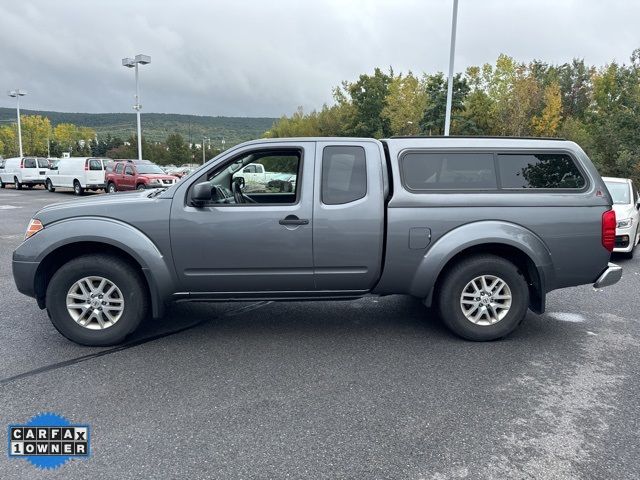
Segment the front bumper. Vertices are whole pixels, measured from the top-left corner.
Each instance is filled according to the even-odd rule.
[[[622,275],[622,267],[615,264],[609,262],[607,267],[602,274],[601,274],[593,285],[594,288],[601,288],[605,287],[610,286],[616,283],[621,279]]]
[[[12,260],[12,269],[14,281],[19,292],[30,297],[36,297],[35,288],[35,282],[36,272],[40,262],[31,262]]]

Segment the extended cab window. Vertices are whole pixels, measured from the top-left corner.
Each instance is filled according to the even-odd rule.
[[[345,204],[362,198],[366,195],[367,189],[366,162],[364,148],[357,146],[330,146],[324,148],[322,160],[321,198],[323,203],[327,205]]]
[[[405,185],[409,190],[421,191],[436,190],[490,190],[497,189],[497,183],[493,153],[428,153],[416,152],[405,154],[401,160],[402,177]]]
[[[529,153],[527,154],[498,154],[498,162],[502,188],[509,189],[583,189],[586,185],[586,181],[572,159],[568,154],[556,153],[549,154],[537,153]]]

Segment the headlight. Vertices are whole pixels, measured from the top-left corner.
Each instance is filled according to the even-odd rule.
[[[633,219],[631,218],[625,218],[627,219],[622,219],[617,221],[617,228],[627,228],[631,226],[633,221]]]
[[[31,219],[28,225],[25,235],[25,240],[29,238],[44,228],[40,220],[36,219]]]

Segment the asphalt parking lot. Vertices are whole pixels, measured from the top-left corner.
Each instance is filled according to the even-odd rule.
[[[8,188],[0,191],[0,419],[0,432],[9,424],[25,422],[38,412],[56,412],[77,423],[91,425],[93,456],[87,460],[75,460],[55,471],[38,471],[26,461],[0,456],[0,478],[123,478],[407,478],[411,479],[556,478],[638,478],[640,470],[640,323],[638,319],[640,260],[613,259],[625,268],[622,282],[601,291],[586,285],[549,294],[546,315],[529,314],[524,324],[510,337],[493,343],[470,343],[452,336],[417,300],[403,297],[367,298],[350,302],[183,304],[173,306],[163,321],[148,321],[124,347],[91,348],[74,345],[58,334],[34,301],[16,292],[11,273],[11,251],[21,242],[28,220],[42,205],[75,199],[71,192],[50,193],[42,189],[19,191]]]

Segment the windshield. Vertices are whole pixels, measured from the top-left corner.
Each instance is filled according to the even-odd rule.
[[[605,182],[608,189],[613,199],[614,204],[630,204],[630,191],[628,183],[614,182]]]
[[[139,174],[164,174],[165,172],[157,165],[150,163],[137,163],[136,166],[137,170]]]

